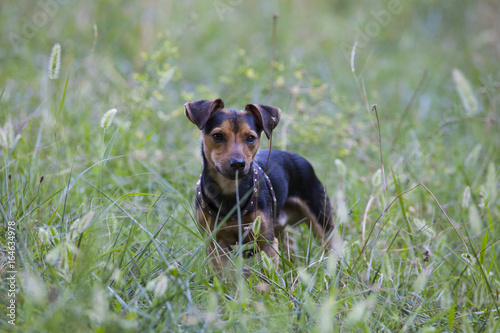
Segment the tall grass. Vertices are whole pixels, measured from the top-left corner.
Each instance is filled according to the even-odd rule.
[[[228,2],[223,16],[213,3],[136,3],[92,2],[61,4],[47,23],[14,51],[6,39],[2,40],[1,64],[0,106],[1,182],[0,205],[0,271],[3,281],[9,276],[9,221],[15,221],[16,315],[14,327],[7,314],[9,283],[1,283],[0,330],[18,332],[311,331],[455,331],[494,332],[499,330],[499,230],[495,223],[500,219],[498,96],[500,76],[495,22],[483,13],[499,9],[492,3],[469,4],[463,7],[444,4],[404,3],[401,12],[367,44],[346,57],[340,45],[353,45],[357,29],[376,19],[369,13],[387,8],[383,1],[362,5],[345,2]],[[282,253],[278,272],[266,260],[231,258],[236,271],[249,264],[253,276],[221,279],[213,272],[206,254],[208,239],[198,230],[193,213],[194,185],[201,169],[198,132],[183,116],[182,104],[188,100],[221,97],[230,108],[241,108],[249,102],[267,103],[272,92],[273,104],[285,111],[272,147],[297,152],[310,160],[330,193],[336,212],[336,252],[326,252],[305,226],[288,231],[295,241],[295,253]],[[13,2],[1,5],[2,31],[19,31],[38,9]],[[49,58],[51,47],[59,42],[61,55],[58,79],[46,69],[57,68]]]

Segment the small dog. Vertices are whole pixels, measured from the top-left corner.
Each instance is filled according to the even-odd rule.
[[[274,129],[279,123],[281,112],[279,108],[256,104],[248,104],[243,111],[225,109],[221,99],[188,102],[184,105],[186,117],[202,131],[201,153],[203,160],[203,171],[197,183],[195,203],[197,221],[205,233],[215,234],[209,245],[208,251],[215,269],[219,272],[228,263],[231,246],[240,242],[244,244],[255,240],[259,250],[264,252],[273,262],[277,270],[279,266],[279,250],[278,239],[282,240],[282,245],[286,247],[289,241],[284,232],[285,226],[297,224],[304,221],[309,223],[315,235],[320,238],[327,237],[334,228],[331,204],[325,188],[316,176],[310,163],[297,154],[276,150],[258,150],[262,131],[270,138]],[[260,229],[257,235],[252,234],[252,225],[260,215]]]

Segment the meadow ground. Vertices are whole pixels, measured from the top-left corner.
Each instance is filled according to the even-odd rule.
[[[500,219],[499,170],[500,6],[497,0],[457,3],[450,1],[254,1],[230,0],[161,2],[23,0],[0,3],[0,80],[0,276],[0,331],[22,332],[163,332],[167,331],[348,332],[352,331],[499,332],[499,263]],[[183,105],[186,101],[221,97],[229,108],[241,108],[249,102],[276,105],[283,110],[283,118],[274,135],[273,147],[298,153],[309,159],[329,191],[335,210],[337,244],[344,254],[339,258],[322,250],[305,225],[289,232],[295,237],[296,253],[282,255],[280,270],[274,271],[265,260],[249,260],[255,276],[224,281],[215,276],[204,253],[208,239],[198,232],[193,216],[194,185],[201,171],[198,130],[184,117]],[[56,42],[61,46],[60,67],[48,60]],[[101,118],[109,109],[117,109],[115,117],[101,127]],[[260,289],[262,279],[271,284],[265,293]],[[241,258],[234,258],[235,271],[241,270]]]

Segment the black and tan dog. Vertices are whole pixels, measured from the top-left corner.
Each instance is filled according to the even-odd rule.
[[[254,240],[252,229],[253,222],[260,216],[261,225],[257,240],[258,248],[270,257],[277,269],[279,261],[278,238],[285,246],[288,242],[284,232],[285,226],[296,224],[303,221],[309,223],[316,236],[324,239],[334,228],[330,201],[325,189],[316,176],[312,167],[305,159],[296,154],[277,150],[259,150],[260,137],[262,132],[269,138],[280,120],[281,112],[279,108],[249,103],[242,111],[225,109],[222,99],[187,102],[184,106],[186,117],[202,131],[201,153],[203,160],[203,171],[197,184],[196,204],[196,217],[199,224],[206,233],[215,233],[208,250],[217,271],[226,264],[231,246],[238,243],[240,237],[243,244]],[[240,202],[239,217],[237,206]]]

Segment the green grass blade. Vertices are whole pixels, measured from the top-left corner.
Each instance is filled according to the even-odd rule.
[[[64,103],[65,103],[67,88],[69,80],[70,75],[70,71],[68,71],[68,74],[66,79],[62,97],[59,109],[58,114],[56,121],[56,126],[59,120],[60,115],[62,111]]]
[[[107,160],[114,144],[116,140],[119,130],[119,128],[117,128],[113,134],[110,140],[104,153],[103,158],[102,167],[104,167],[107,162]]]
[[[488,228],[482,238],[481,246],[480,255],[479,261],[482,266],[484,263],[484,261],[486,250],[488,238],[488,233],[489,231]]]

